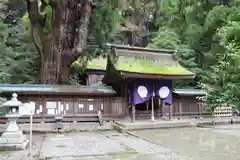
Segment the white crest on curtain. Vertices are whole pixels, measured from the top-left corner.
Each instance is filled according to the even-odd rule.
[[[163,99],[168,97],[169,93],[170,95],[170,89],[166,86],[164,86],[159,89],[159,94],[160,98],[164,98]]]
[[[138,87],[137,90],[138,93],[141,98],[143,98],[147,97],[148,91],[146,87],[141,85],[141,86]]]

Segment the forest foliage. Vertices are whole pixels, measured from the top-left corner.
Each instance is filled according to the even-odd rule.
[[[106,42],[131,43],[139,45],[139,32],[146,33],[148,44],[143,47],[172,49],[176,50],[175,55],[183,66],[196,73],[194,80],[186,81],[179,81],[175,82],[175,87],[202,88],[207,91],[206,101],[208,105],[212,109],[221,104],[233,105],[239,108],[240,98],[240,16],[240,0],[140,0],[125,0],[117,1],[104,0],[98,1],[98,6],[93,12],[90,27],[90,34],[88,38],[89,45],[87,57],[80,59],[81,63],[85,64],[88,59],[103,53]],[[39,57],[32,41],[29,31],[30,27],[26,12],[26,7],[25,0],[0,0],[0,69],[0,83],[37,83],[39,78]],[[82,83],[85,75],[85,69],[74,64],[71,69],[71,77],[72,83]],[[133,30],[137,30],[133,35],[138,38],[134,40],[129,40],[121,30]],[[45,28],[46,35],[49,28]],[[112,13],[108,12],[113,8]]]

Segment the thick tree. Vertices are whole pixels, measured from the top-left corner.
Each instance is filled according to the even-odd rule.
[[[27,6],[28,14],[31,24],[33,41],[40,55],[41,59],[41,69],[40,73],[41,79],[41,83],[46,84],[68,84],[69,82],[70,67],[72,63],[85,53],[87,46],[87,41],[89,37],[89,31],[91,26],[90,22],[94,12],[94,8],[96,4],[95,0],[27,0]],[[108,13],[105,12],[104,15],[108,24],[111,23],[107,21]],[[51,15],[49,19],[47,12],[50,10]],[[98,2],[99,4],[103,3],[104,0]],[[101,24],[94,24],[98,26],[101,26]],[[99,41],[99,37],[94,37]],[[99,15],[100,19],[103,15]],[[49,20],[50,24],[47,22],[45,22]],[[46,29],[46,24],[47,25],[47,32]]]

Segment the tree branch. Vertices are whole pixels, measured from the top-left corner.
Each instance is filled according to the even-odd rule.
[[[52,13],[51,28],[52,32],[51,36],[54,37],[58,37],[60,33],[58,32],[60,32],[59,27],[60,29],[60,22],[63,12],[63,8],[67,6],[63,6],[66,5],[62,3],[67,3],[67,1],[65,0],[66,1],[60,0],[49,0],[49,5],[50,5],[52,9]]]
[[[41,0],[40,12],[42,12],[40,13],[44,12],[48,4],[47,3],[45,0]]]
[[[66,1],[58,0],[49,0],[49,5],[50,5],[52,9],[58,8],[63,4],[61,3],[66,3]]]
[[[38,1],[39,0],[26,0],[27,2],[27,8],[32,28],[32,34],[34,43],[38,51],[42,54],[43,52],[42,40],[41,36],[42,32],[45,22],[46,18],[45,19],[45,14],[41,14],[39,10]],[[44,9],[45,7],[41,8]]]
[[[78,20],[76,26],[76,33],[74,41],[74,45],[73,54],[75,55],[72,55],[72,61],[76,60],[84,51],[86,49],[88,33],[89,24],[92,11],[92,6],[94,5],[93,0],[83,0],[80,8],[78,11]]]

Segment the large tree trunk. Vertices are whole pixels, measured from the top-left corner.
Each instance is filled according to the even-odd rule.
[[[28,4],[28,12],[32,27],[33,39],[36,47],[41,56],[41,70],[40,75],[42,84],[69,84],[69,74],[71,65],[78,57],[82,55],[86,47],[87,38],[88,34],[88,26],[92,10],[92,0],[47,0],[50,2],[48,4],[43,0],[40,7],[39,6],[38,0],[27,0]],[[52,9],[52,15],[51,30],[48,35],[44,35],[43,30],[45,24],[46,16],[44,13],[45,9],[49,5]]]
[[[41,79],[40,83],[43,84],[69,84],[69,79],[71,63],[72,63],[70,57],[68,57],[68,55],[69,53],[63,51],[59,51],[56,49],[56,46],[53,46],[47,53],[48,53],[47,55],[45,54],[44,58],[42,62],[41,70],[41,74],[40,75]]]

